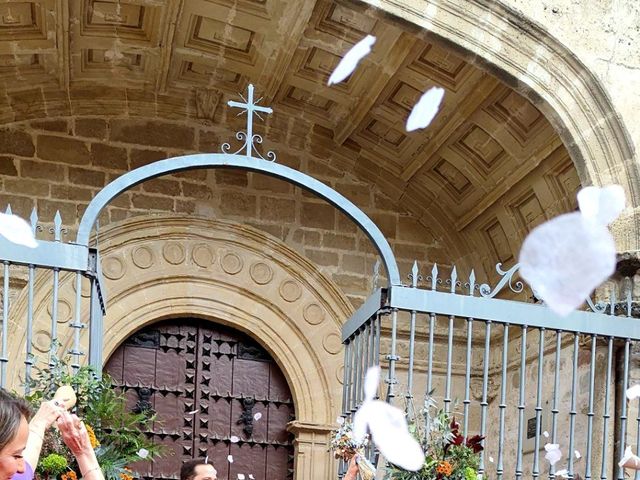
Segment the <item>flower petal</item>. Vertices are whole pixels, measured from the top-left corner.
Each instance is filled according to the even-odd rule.
[[[637,384],[627,389],[626,394],[628,400],[633,400],[640,397],[640,384]]]
[[[232,435],[229,439],[231,443],[238,443],[240,440],[240,438],[234,435],[233,437]]]
[[[362,58],[363,58],[371,52],[371,49],[377,38],[371,35],[367,35],[367,36],[351,48],[345,55],[332,73],[328,81],[328,85],[330,85],[341,82],[349,76],[355,69]]]
[[[578,202],[581,213],[587,218],[600,224],[605,226],[613,222],[625,208],[625,194],[623,188],[619,185],[610,185],[602,188],[594,186],[585,187],[578,192],[577,197]]]
[[[137,454],[140,458],[145,459],[149,456],[149,452],[147,449],[143,448],[141,448],[137,453]]]
[[[562,457],[562,453],[559,447],[559,444],[553,444],[547,443],[544,447],[546,452],[545,454],[545,458],[552,466],[556,464]]]
[[[520,254],[520,273],[523,279],[529,283],[537,296],[559,315],[566,315],[581,305],[591,292],[603,282],[614,272],[616,261],[616,248],[613,238],[605,226],[585,219],[579,212],[559,216],[533,229],[524,241]]]
[[[0,213],[0,235],[4,236],[7,240],[14,243],[36,249],[37,245],[31,225],[17,215]]]
[[[365,376],[364,387],[364,393],[365,401],[373,400],[376,396],[377,391],[381,372],[380,366],[373,366],[368,369]]]
[[[443,88],[437,87],[433,87],[426,92],[425,92],[414,106],[406,122],[406,130],[409,132],[419,129],[426,128],[432,121],[438,112],[445,92]]]

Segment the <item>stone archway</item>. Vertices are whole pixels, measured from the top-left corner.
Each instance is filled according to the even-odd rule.
[[[612,227],[619,251],[636,251],[640,245],[640,223],[635,217],[640,204],[640,168],[632,139],[601,82],[569,49],[543,28],[505,3],[479,0],[432,0],[426,6],[423,2],[382,0],[364,0],[367,4],[408,21],[444,39],[468,61],[490,72],[529,99],[540,109],[554,126],[571,156],[583,185],[603,185],[615,183],[624,186],[630,207]]]
[[[324,478],[335,468],[326,448],[327,435],[341,407],[342,362],[340,332],[341,322],[350,316],[352,308],[340,291],[309,262],[280,242],[248,226],[227,222],[170,216],[136,218],[102,232],[100,240],[103,259],[103,269],[109,295],[105,327],[104,357],[108,358],[130,334],[144,326],[162,319],[188,316],[220,322],[252,336],[267,350],[281,368],[291,389],[297,418],[288,428],[295,436],[295,479]],[[49,321],[46,308],[50,304],[51,290],[45,278],[37,278],[34,303],[34,331],[44,335]],[[25,340],[24,326],[15,325],[16,341],[11,343],[10,360],[20,362]],[[61,281],[60,304],[73,304],[73,279],[66,275]],[[59,339],[66,350],[72,345],[72,330],[60,327]],[[26,295],[21,295],[14,310],[16,318],[24,318],[26,311]],[[17,385],[19,373],[15,372],[10,384]],[[84,307],[81,318],[88,319],[88,306]],[[82,344],[88,344],[88,333],[84,330]],[[35,338],[34,343],[46,344],[48,339]]]

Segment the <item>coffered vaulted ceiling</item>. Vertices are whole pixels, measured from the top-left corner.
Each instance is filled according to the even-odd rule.
[[[40,0],[0,3],[0,83],[5,89],[0,119],[5,122],[41,116],[88,114],[121,114],[164,117],[171,119],[197,118],[215,123],[235,123],[226,103],[251,83],[275,112],[265,125],[265,138],[274,138],[295,120],[297,131],[325,141],[328,161],[348,169],[359,179],[374,183],[426,223],[437,222],[450,231],[462,231],[471,227],[497,259],[507,260],[516,235],[547,216],[572,207],[571,198],[578,184],[576,173],[556,133],[546,119],[529,101],[424,32],[413,29],[368,7],[353,2],[258,0]],[[420,94],[435,84],[447,89],[443,106],[431,127],[408,134],[403,124]],[[347,81],[328,88],[326,80],[344,53],[367,33],[378,37],[374,49]]]

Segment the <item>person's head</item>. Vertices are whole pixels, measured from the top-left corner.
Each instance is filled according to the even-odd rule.
[[[202,459],[196,459],[185,462],[182,466],[180,473],[180,480],[217,480],[217,473],[212,464]]]
[[[28,426],[28,421],[31,412],[28,403],[11,395],[4,390],[0,388],[0,480],[7,480],[17,473],[22,473],[24,469],[23,451],[26,445],[29,433]]]

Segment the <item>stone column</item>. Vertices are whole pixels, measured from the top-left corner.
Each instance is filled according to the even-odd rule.
[[[304,422],[295,420],[289,423],[287,427],[288,431],[295,435],[294,445],[295,449],[294,470],[294,480],[323,479],[330,480],[337,479],[337,464],[328,448],[330,432],[336,427],[330,425]]]

